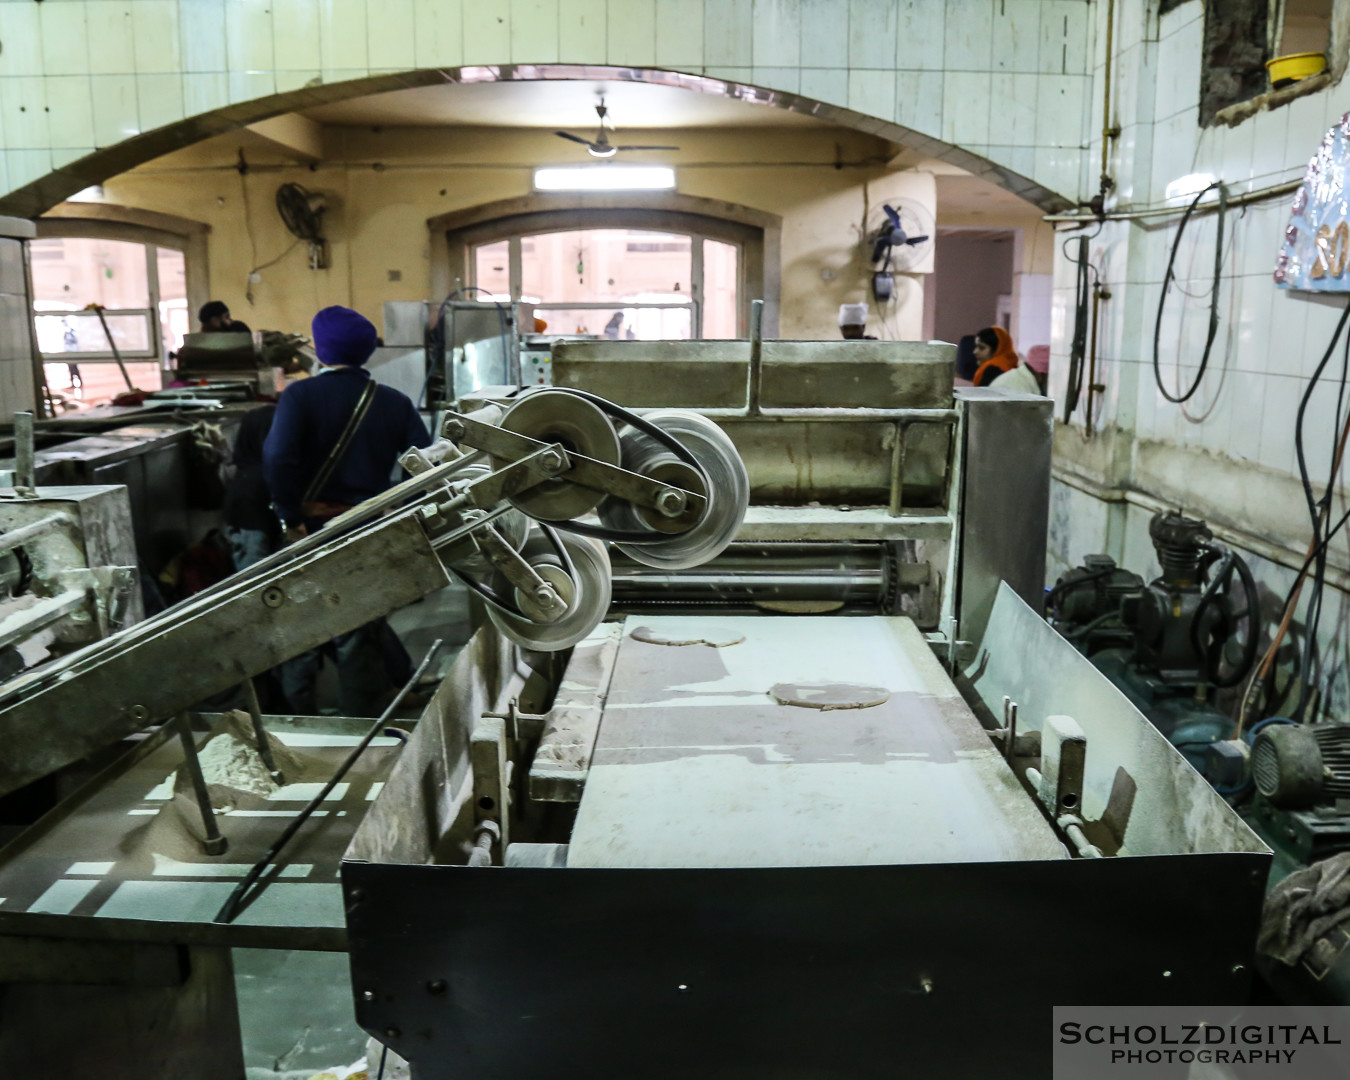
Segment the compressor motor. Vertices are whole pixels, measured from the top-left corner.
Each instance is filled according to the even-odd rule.
[[[1064,574],[1049,593],[1047,607],[1052,624],[1109,677],[1194,765],[1219,786],[1240,782],[1246,769],[1242,750],[1228,741],[1233,719],[1210,704],[1211,690],[1236,686],[1249,674],[1257,659],[1259,598],[1251,570],[1240,556],[1215,541],[1205,522],[1174,512],[1159,512],[1150,523],[1150,534],[1162,573],[1147,585],[1142,577],[1120,567],[1106,554],[1088,556],[1083,565]]]

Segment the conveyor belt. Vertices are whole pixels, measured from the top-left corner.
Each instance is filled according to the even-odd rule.
[[[632,616],[627,622],[568,856],[569,867],[744,867],[1021,861],[1065,858],[1063,846],[1019,784],[909,618],[695,617]],[[810,697],[813,686],[875,701],[878,688],[890,696],[876,707],[827,711],[778,704],[768,691],[777,684],[794,684]],[[632,636],[643,627],[642,636],[674,640],[744,641],[722,646],[653,644]]]

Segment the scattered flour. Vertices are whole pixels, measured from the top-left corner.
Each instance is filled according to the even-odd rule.
[[[198,756],[213,806],[219,811],[259,806],[279,790],[255,746],[249,714],[238,710],[227,713],[220,730],[199,748]],[[269,734],[268,738],[273,758],[287,783],[300,780],[301,764],[287,747]],[[179,770],[175,782],[175,794],[192,795],[191,780],[184,767]]]

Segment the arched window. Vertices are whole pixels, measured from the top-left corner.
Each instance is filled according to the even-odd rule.
[[[169,355],[181,345],[205,292],[205,226],[174,217],[103,205],[65,204],[57,215],[37,219],[37,238],[29,241],[33,323],[49,396],[72,407],[103,403],[126,388],[108,339],[110,334],[134,384],[141,389],[159,389]],[[103,307],[103,320],[89,305]]]
[[[476,297],[533,303],[536,317],[548,323],[548,332],[638,340],[747,337],[750,299],[770,300],[775,322],[777,282],[777,220],[736,220],[667,208],[583,206],[512,213],[484,219],[484,207],[460,228],[445,229],[451,285]],[[774,260],[766,259],[766,247],[772,247]]]

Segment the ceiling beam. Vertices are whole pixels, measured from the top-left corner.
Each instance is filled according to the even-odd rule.
[[[321,160],[323,155],[322,124],[294,113],[289,113],[249,125],[248,130],[273,146],[303,162],[310,163]]]

